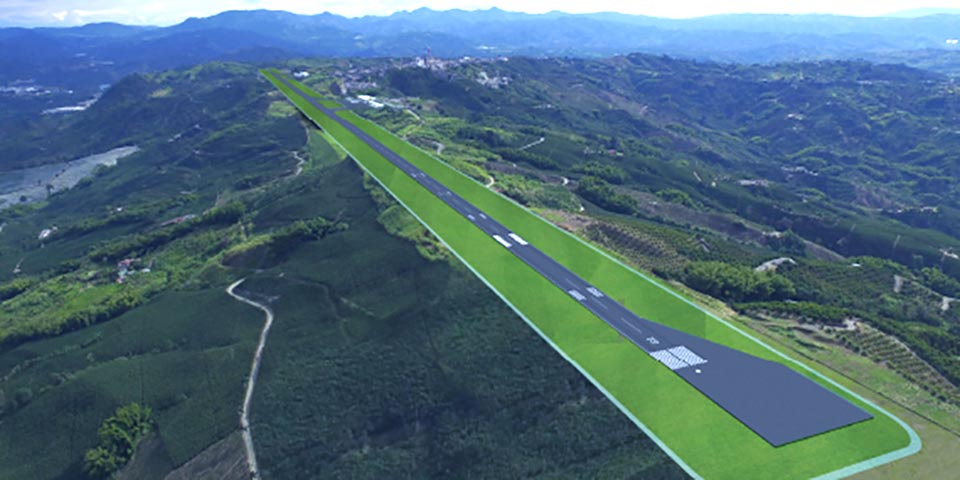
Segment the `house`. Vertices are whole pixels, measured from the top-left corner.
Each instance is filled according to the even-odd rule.
[[[58,230],[57,226],[53,226],[53,227],[41,230],[41,231],[38,236],[38,240],[44,240],[48,238]]]
[[[136,272],[136,270],[134,267],[134,263],[140,260],[137,258],[129,258],[120,261],[117,265],[117,283],[120,284],[124,283],[125,278],[130,275]]]

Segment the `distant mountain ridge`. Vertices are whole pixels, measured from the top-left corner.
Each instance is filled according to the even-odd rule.
[[[960,15],[960,8],[918,8],[914,9],[911,9],[899,11],[884,15],[885,17],[902,18],[915,18],[933,15]]]
[[[342,57],[406,57],[423,54],[429,49],[437,57],[518,55],[537,56],[600,57],[640,52],[706,60],[754,63],[841,58],[882,58],[893,52],[925,51],[926,66],[944,63],[929,56],[960,58],[960,47],[946,40],[960,36],[960,15],[934,15],[915,18],[870,18],[823,15],[724,15],[678,20],[615,13],[571,14],[560,12],[529,14],[493,9],[473,11],[456,10],[436,11],[424,8],[381,17],[349,18],[333,14],[303,15],[271,10],[228,11],[206,18],[191,18],[171,27],[150,27],[103,23],[67,28],[0,28],[0,84],[27,79],[50,83],[80,76],[84,81],[69,88],[109,83],[131,72],[171,68],[220,59],[255,61],[305,56]],[[909,62],[911,55],[899,55],[898,60]]]

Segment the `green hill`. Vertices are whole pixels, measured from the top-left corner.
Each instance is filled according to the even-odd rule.
[[[212,63],[189,70],[131,77],[115,86],[95,106],[63,124],[35,124],[35,138],[19,138],[18,165],[53,162],[121,144],[138,144],[140,152],[41,202],[0,211],[0,423],[0,478],[82,478],[84,452],[98,444],[97,427],[120,406],[135,402],[152,408],[156,434],[135,463],[159,478],[238,430],[243,390],[262,320],[262,313],[230,298],[222,289],[238,278],[249,277],[241,292],[271,304],[278,315],[254,398],[253,431],[264,473],[270,478],[299,478],[305,473],[362,478],[403,471],[412,476],[449,478],[451,471],[484,477],[609,475],[676,478],[683,473],[651,442],[464,269],[455,263],[414,221],[367,184],[361,173],[289,110],[279,107],[280,96],[250,66]],[[57,231],[41,241],[36,233],[54,225]],[[45,144],[49,157],[33,156]],[[46,144],[41,137],[55,134],[60,138]]]
[[[120,406],[135,402],[152,408],[156,435],[137,460],[163,475],[238,430],[243,388],[263,318],[261,312],[230,299],[222,289],[246,276],[241,292],[270,305],[277,314],[253,402],[252,431],[265,478],[334,477],[679,478],[683,472],[399,207],[393,204],[247,64],[214,63],[188,69],[126,77],[83,113],[24,122],[0,138],[3,175],[23,167],[57,164],[119,146],[137,145],[140,151],[41,202],[0,210],[0,478],[80,478],[84,452],[98,443],[97,427]],[[349,95],[370,94],[406,109],[361,110],[362,114],[634,266],[735,303],[739,325],[767,333],[863,384],[857,389],[957,432],[958,314],[948,297],[960,296],[956,179],[956,90],[946,78],[918,70],[853,62],[739,66],[631,56],[597,61],[562,59],[452,62],[433,72],[383,60],[298,60],[285,66],[313,72],[308,82],[322,92],[341,91],[335,72],[355,75]],[[761,278],[751,268],[781,255],[797,261]],[[846,333],[828,330],[851,318],[870,327]],[[763,296],[772,275],[787,294]],[[933,454],[954,444],[923,438]]]

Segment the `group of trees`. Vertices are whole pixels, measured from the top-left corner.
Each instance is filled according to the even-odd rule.
[[[159,247],[192,232],[198,225],[192,221],[188,221],[176,225],[159,229],[148,233],[144,233],[129,237],[125,237],[108,242],[94,249],[88,254],[88,258],[95,262],[116,262],[131,254],[139,254]]]
[[[689,262],[684,271],[684,283],[688,286],[706,294],[728,301],[739,302],[749,302],[773,300],[784,300],[796,295],[796,289],[792,281],[787,278],[772,272],[757,272],[747,266],[733,265],[719,261]]]
[[[585,176],[579,180],[577,188],[577,193],[585,199],[605,209],[616,213],[627,214],[632,214],[636,212],[637,208],[637,202],[633,197],[617,192],[615,188],[609,183],[601,178],[593,176]]]
[[[960,354],[960,341],[954,333],[928,328],[916,329],[900,321],[888,319],[878,315],[866,314],[862,317],[876,328],[885,333],[896,337],[907,345],[915,353],[955,385],[960,384],[960,364],[955,360]]]
[[[940,269],[932,268],[923,268],[920,272],[920,276],[925,284],[937,292],[952,297],[960,297],[960,282],[944,273]]]
[[[770,314],[794,317],[799,317],[804,320],[837,326],[841,325],[844,319],[855,316],[846,309],[818,303],[802,301],[785,302],[780,301],[744,303],[735,305],[738,310],[752,312],[758,311]]]
[[[674,188],[669,188],[660,190],[656,192],[656,196],[668,202],[674,203],[692,208],[696,208],[697,203],[691,198],[689,194],[681,190]]]
[[[273,247],[281,252],[288,250],[305,241],[320,239],[329,234],[345,230],[349,227],[345,222],[334,221],[328,220],[322,217],[317,217],[309,220],[298,220],[282,228],[272,235],[271,242]]]
[[[27,290],[35,284],[38,280],[28,277],[20,277],[0,285],[0,302],[17,296]]]
[[[112,319],[142,304],[146,301],[146,297],[140,292],[129,289],[125,289],[119,294],[110,298],[102,304],[83,310],[75,312],[62,323],[60,325],[56,332],[49,332],[55,335],[65,332],[79,329],[97,323]]]
[[[506,147],[507,143],[494,129],[478,127],[470,125],[466,125],[458,129],[456,133],[455,138],[459,140],[464,140],[474,144],[480,148],[495,148]]]
[[[117,409],[113,415],[104,420],[98,431],[99,442],[95,447],[87,451],[84,457],[84,471],[88,478],[95,480],[108,478],[126,464],[133,454],[138,444],[153,428],[152,411],[148,406],[143,406],[137,403],[131,403]]]
[[[497,148],[490,150],[500,156],[504,161],[514,163],[522,163],[546,170],[556,170],[560,169],[560,164],[552,158],[546,156],[540,155],[526,151],[519,150],[511,147],[512,148]]]
[[[232,202],[222,206],[213,208],[199,217],[153,231],[119,239],[109,242],[95,249],[88,254],[89,259],[96,262],[116,262],[133,253],[137,254],[157,248],[179,238],[187,235],[204,226],[228,225],[241,219],[246,212],[245,204],[238,202]]]
[[[604,164],[596,161],[592,161],[586,163],[575,165],[573,171],[600,178],[608,182],[615,184],[621,184],[626,182],[630,178],[625,170],[615,165]]]
[[[141,291],[130,289],[125,289],[101,303],[95,304],[82,309],[72,311],[49,322],[32,323],[19,325],[16,329],[5,333],[0,346],[12,346],[40,338],[55,336],[84,328],[88,326],[110,320],[146,302],[150,297],[151,291]]]
[[[104,217],[92,217],[86,218],[77,223],[63,227],[58,233],[58,237],[78,236],[108,227],[154,221],[161,212],[187,204],[198,197],[194,194],[187,194],[164,200],[126,207],[121,211],[115,211],[111,210],[110,214]]]

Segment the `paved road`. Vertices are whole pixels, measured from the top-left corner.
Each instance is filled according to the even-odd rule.
[[[343,126],[498,243],[654,358],[677,374],[774,446],[778,446],[871,418],[870,414],[780,363],[764,360],[651,321],[638,316],[501,224],[356,126],[321,105],[313,98],[284,79],[279,79],[322,112]]]

